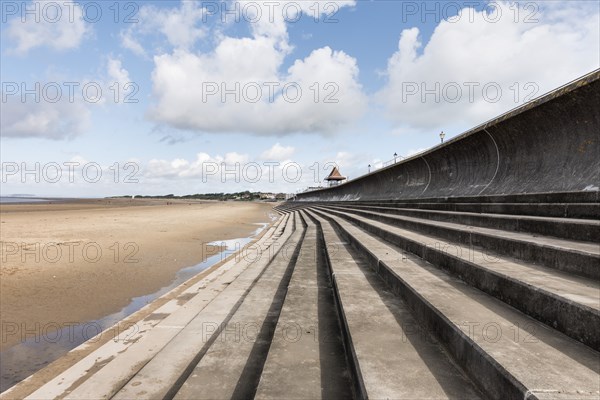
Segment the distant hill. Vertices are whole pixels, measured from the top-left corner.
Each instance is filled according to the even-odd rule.
[[[276,193],[278,194],[270,193],[258,192],[242,191],[244,192],[226,193],[214,193],[196,194],[177,196],[173,194],[163,195],[135,195],[135,198],[160,199],[186,199],[209,200],[227,201],[230,200],[243,201],[266,200],[285,200],[286,196],[284,193]],[[124,196],[113,196],[110,198],[131,198],[133,195],[126,195]]]

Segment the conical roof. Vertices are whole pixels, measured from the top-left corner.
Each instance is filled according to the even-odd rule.
[[[347,178],[343,176],[342,176],[339,171],[337,167],[334,167],[333,169],[327,178],[324,179],[327,181],[337,181],[344,180]]]

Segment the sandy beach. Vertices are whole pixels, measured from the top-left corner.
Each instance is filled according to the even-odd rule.
[[[215,241],[247,237],[263,224],[271,221],[273,204],[242,202],[200,202],[196,201],[129,199],[107,199],[47,204],[7,204],[0,206],[0,238],[2,247],[0,275],[0,311],[3,327],[18,328],[20,334],[3,334],[1,350],[48,327],[93,320],[118,311],[128,304],[132,298],[154,292],[171,283],[180,269],[197,264],[215,252],[215,248],[206,244]]]

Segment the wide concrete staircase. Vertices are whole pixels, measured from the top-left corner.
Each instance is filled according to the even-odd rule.
[[[313,399],[318,398],[431,399],[600,399],[600,246],[600,208],[596,194],[577,194],[416,200],[408,202],[286,203],[276,208],[283,216],[253,245],[141,321],[126,341],[108,342],[65,370],[57,370],[50,380],[32,377],[2,394],[1,398],[130,399]]]
[[[397,319],[395,330],[410,339],[420,335],[430,335],[453,365],[462,373],[483,398],[507,398],[570,399],[599,398],[600,382],[600,220],[600,207],[596,193],[560,193],[549,195],[532,195],[375,202],[329,202],[288,205],[288,209],[305,209],[321,228],[324,236],[344,330],[346,347],[352,355],[354,373],[365,386],[357,386],[356,391],[361,397],[388,398],[466,398],[466,392],[460,395],[444,386],[444,394],[404,392],[416,388],[434,388],[426,383],[412,382],[388,361],[366,374],[371,365],[356,352],[358,345],[353,341],[359,330],[353,327],[345,308],[343,289],[348,265],[363,266],[364,274],[377,294],[387,289],[393,293],[392,301],[400,301],[412,320]],[[386,346],[387,358],[399,357],[407,368],[410,353],[396,346]],[[380,324],[378,313],[363,317],[363,322]],[[388,383],[382,384],[381,369],[393,374]],[[378,383],[369,388],[366,383],[369,375]],[[420,359],[425,359],[426,352],[415,346]],[[429,371],[449,370],[430,364]],[[355,280],[346,290],[351,291],[359,286]],[[471,386],[461,382],[462,391]],[[384,282],[385,289],[377,288]]]

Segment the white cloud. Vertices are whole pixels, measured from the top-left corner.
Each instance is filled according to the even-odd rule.
[[[168,187],[182,187],[182,193],[203,192],[227,192],[247,190],[258,191],[291,192],[305,187],[323,184],[323,180],[330,172],[335,162],[322,160],[317,163],[306,164],[293,161],[289,159],[279,160],[268,159],[260,161],[251,158],[246,154],[232,152],[224,156],[218,155],[213,156],[206,153],[198,153],[193,161],[182,158],[176,158],[171,160],[157,159],[150,160],[147,165],[141,168],[144,183],[153,187],[160,187],[164,190],[171,191]],[[194,187],[198,189],[189,189]]]
[[[138,55],[145,55],[148,53],[137,38],[146,37],[159,33],[167,40],[168,44],[174,48],[181,49],[189,49],[200,39],[204,38],[208,32],[207,28],[203,23],[203,17],[206,11],[199,1],[182,1],[179,8],[158,7],[153,5],[145,5],[141,7],[135,17],[139,21],[120,33],[122,46],[130,50]]]
[[[261,18],[250,24],[251,37],[231,37],[218,32],[213,35],[216,45],[211,51],[199,52],[192,49],[191,42],[184,46],[174,46],[171,52],[161,52],[154,56],[155,68],[152,75],[153,89],[155,103],[148,114],[153,120],[179,129],[203,132],[239,132],[263,135],[282,135],[298,132],[332,133],[360,116],[368,102],[358,81],[358,69],[356,60],[342,51],[335,51],[328,47],[317,49],[303,59],[297,59],[287,71],[282,71],[282,64],[293,48],[288,40],[287,27],[282,11],[285,4],[279,2],[272,11],[261,2],[251,2],[262,7]],[[340,2],[340,6],[354,5],[354,2]],[[301,7],[307,10],[310,5],[301,2]],[[129,43],[128,47],[139,49],[136,45]],[[240,2],[241,8],[246,2]]]
[[[126,69],[122,67],[122,63],[121,60],[109,57],[107,64],[107,72],[111,83],[116,82],[120,83],[122,85],[130,81],[129,73]]]
[[[130,31],[122,31],[120,34],[121,39],[121,43],[123,47],[130,50],[135,54],[139,56],[147,56],[146,52],[142,45],[135,39]]]
[[[137,100],[137,96],[139,88],[137,84],[131,80],[128,70],[123,67],[120,59],[109,56],[106,65],[106,75],[102,84],[102,90],[105,95],[102,98],[98,103],[98,105],[110,104],[125,104],[132,101]]]
[[[342,52],[333,51],[328,47],[316,50],[303,60],[297,60],[283,76],[279,77],[278,70],[282,64],[285,53],[277,49],[272,39],[263,37],[252,38],[225,38],[212,53],[205,55],[181,51],[154,57],[156,67],[153,73],[153,90],[156,103],[150,114],[158,122],[166,123],[177,128],[211,132],[246,132],[265,135],[279,135],[297,132],[311,132],[330,133],[349,123],[360,116],[366,104],[366,98],[358,81],[358,69],[355,59]],[[226,90],[233,90],[237,94],[226,95]],[[270,87],[275,87],[275,95],[271,96]],[[284,86],[287,91],[282,93]]]
[[[18,54],[24,54],[36,47],[46,46],[58,50],[64,50],[78,48],[85,36],[91,32],[91,28],[84,20],[82,7],[75,2],[57,2],[33,1],[27,4],[23,3],[22,7],[27,7],[28,10],[36,10],[34,14],[30,14],[23,20],[19,15],[9,21],[7,30],[8,36],[14,43],[14,47],[11,46],[11,50]]]
[[[266,150],[261,154],[261,158],[265,160],[283,161],[291,158],[295,152],[295,148],[291,146],[283,146],[277,143],[270,148],[271,149]]]
[[[31,101],[22,102],[20,96],[7,96],[1,108],[0,124],[3,137],[25,138],[32,137],[45,138],[58,140],[72,138],[81,134],[89,127],[91,114],[87,107],[83,104],[83,100],[77,99],[71,102],[65,97],[54,103],[46,101],[35,102],[30,98],[26,99]]]
[[[334,166],[338,168],[339,172],[348,179],[353,179],[368,172],[367,171],[367,167],[371,162],[368,155],[363,153],[356,154],[346,151],[339,151],[334,156],[318,161],[320,172],[323,178],[328,176]]]
[[[336,154],[334,162],[338,167],[340,171],[355,168],[363,162],[364,162],[364,155],[358,155],[345,151],[341,151]]]
[[[73,163],[77,163],[80,165],[84,165],[88,163],[88,160],[82,156],[78,154],[74,156],[69,160],[69,161]]]
[[[15,82],[10,82],[9,91],[2,93],[2,105],[0,112],[2,137],[27,138],[33,137],[57,140],[73,138],[82,134],[90,127],[93,107],[100,107],[107,104],[124,103],[127,95],[131,92],[131,88],[126,89],[126,85],[130,80],[129,74],[119,59],[109,57],[106,64],[106,71],[100,79],[71,79],[65,80],[54,77],[45,82],[29,82],[23,85],[33,93],[24,97],[17,87]],[[72,88],[60,83],[67,81],[79,83]],[[100,90],[82,90],[88,84]],[[115,84],[118,84],[118,92]]]
[[[380,169],[383,167],[383,163],[384,163],[381,159],[377,158],[374,158],[370,163],[371,167],[371,171],[378,170],[376,169]]]
[[[404,131],[421,131],[451,124],[465,128],[492,118],[550,90],[599,67],[600,41],[598,4],[575,2],[544,2],[534,18],[538,23],[527,22],[525,17],[531,14],[531,9],[521,9],[515,22],[515,11],[506,3],[498,3],[503,16],[495,23],[487,22],[483,12],[472,11],[473,18],[465,18],[470,13],[465,10],[457,21],[442,21],[436,28],[428,43],[422,48],[418,28],[406,29],[401,34],[397,52],[389,59],[387,68],[388,84],[378,95],[378,100],[385,105],[389,116]],[[437,101],[434,94],[426,94],[425,89],[439,94]],[[497,87],[502,90],[497,100]]]
[[[181,178],[185,179],[194,178],[199,178],[215,180],[221,177],[221,173],[225,173],[228,171],[236,171],[236,167],[240,172],[243,168],[243,164],[248,163],[249,159],[248,155],[235,152],[226,153],[225,156],[218,155],[212,156],[204,152],[196,154],[196,160],[190,161],[181,158],[177,158],[170,161],[161,159],[151,159],[144,170],[145,177],[150,179],[163,178]]]

